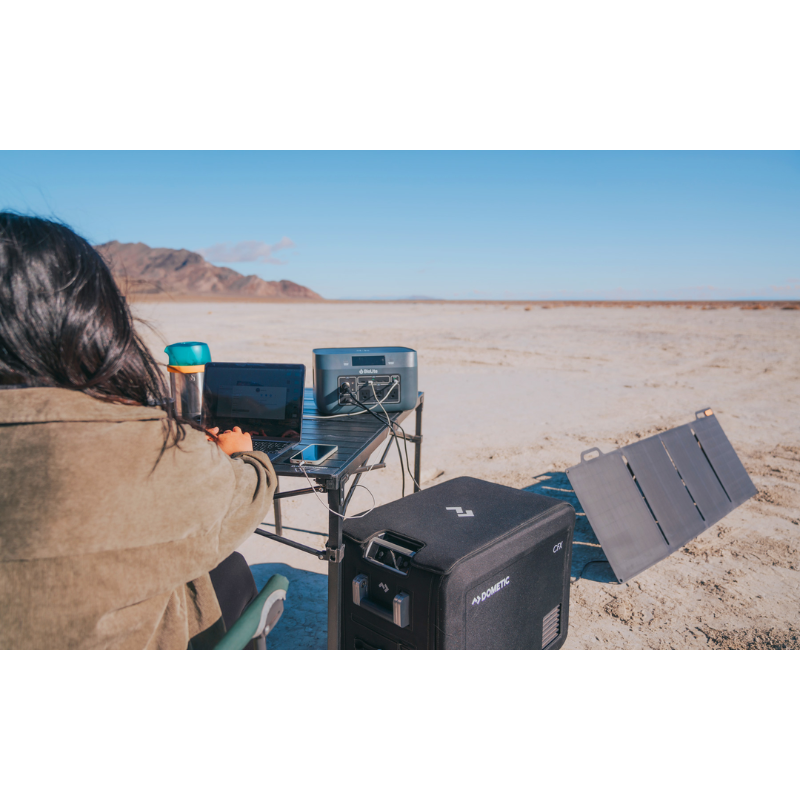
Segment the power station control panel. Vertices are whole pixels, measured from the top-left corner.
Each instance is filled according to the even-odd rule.
[[[340,396],[340,405],[356,405],[350,394],[351,392],[362,403],[374,403],[378,401],[382,404],[396,404],[400,402],[401,394],[401,375],[382,375],[378,376],[339,376],[338,381]]]

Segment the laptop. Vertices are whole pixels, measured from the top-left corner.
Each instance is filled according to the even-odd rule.
[[[251,434],[254,449],[265,453],[274,460],[298,443],[301,438],[305,376],[305,366],[300,364],[275,364],[210,362],[205,365],[203,424],[206,428],[219,427],[220,431],[231,430],[236,426]]]

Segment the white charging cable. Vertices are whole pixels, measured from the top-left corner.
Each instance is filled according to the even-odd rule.
[[[370,489],[361,483],[357,484],[357,488],[363,488],[369,493],[373,503],[372,507],[366,511],[349,517],[331,510],[319,497],[317,492],[304,468],[306,462],[300,461],[293,465],[300,469],[309,484],[309,487],[313,489],[318,501],[330,512],[344,520],[361,518],[372,512],[376,506],[376,501]],[[375,388],[374,383],[370,382],[371,389],[376,402],[386,416],[389,427],[389,433],[396,438],[391,421],[386,411],[378,397]],[[304,419],[332,419],[338,416],[353,416],[359,414],[368,413],[368,408],[361,411],[347,414],[324,417],[312,416],[304,416]],[[389,386],[387,391],[389,391],[400,382],[395,378]],[[401,458],[401,468],[403,467]]]
[[[301,461],[293,465],[299,467],[313,491],[318,500],[328,512],[333,514],[339,517],[343,520],[350,519],[357,519],[365,516],[371,512],[376,506],[376,502],[373,494],[368,488],[361,483],[357,484],[357,488],[363,488],[369,493],[372,499],[373,503],[372,507],[368,510],[359,514],[351,516],[347,516],[331,510],[319,497],[317,492],[304,468],[306,462]]]

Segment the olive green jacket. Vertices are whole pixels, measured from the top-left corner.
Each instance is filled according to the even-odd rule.
[[[277,481],[269,458],[259,453],[237,453],[232,459],[200,432],[189,428],[181,444],[167,449],[158,462],[164,439],[165,414],[162,409],[102,402],[77,391],[53,388],[18,388],[0,390],[0,648],[186,648],[190,638],[219,624],[220,610],[208,573],[251,534],[270,508]]]

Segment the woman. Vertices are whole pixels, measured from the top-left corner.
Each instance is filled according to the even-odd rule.
[[[249,569],[238,584],[235,561],[227,558],[264,518],[270,507],[277,478],[268,458],[252,450],[251,438],[237,429],[209,440],[204,432],[179,423],[162,405],[168,393],[162,372],[134,329],[131,313],[103,259],[86,241],[62,224],[11,213],[0,213],[0,536],[0,648],[181,648],[213,645],[225,628],[210,572],[224,561],[214,574],[224,604],[232,594],[234,606],[255,590]]]

